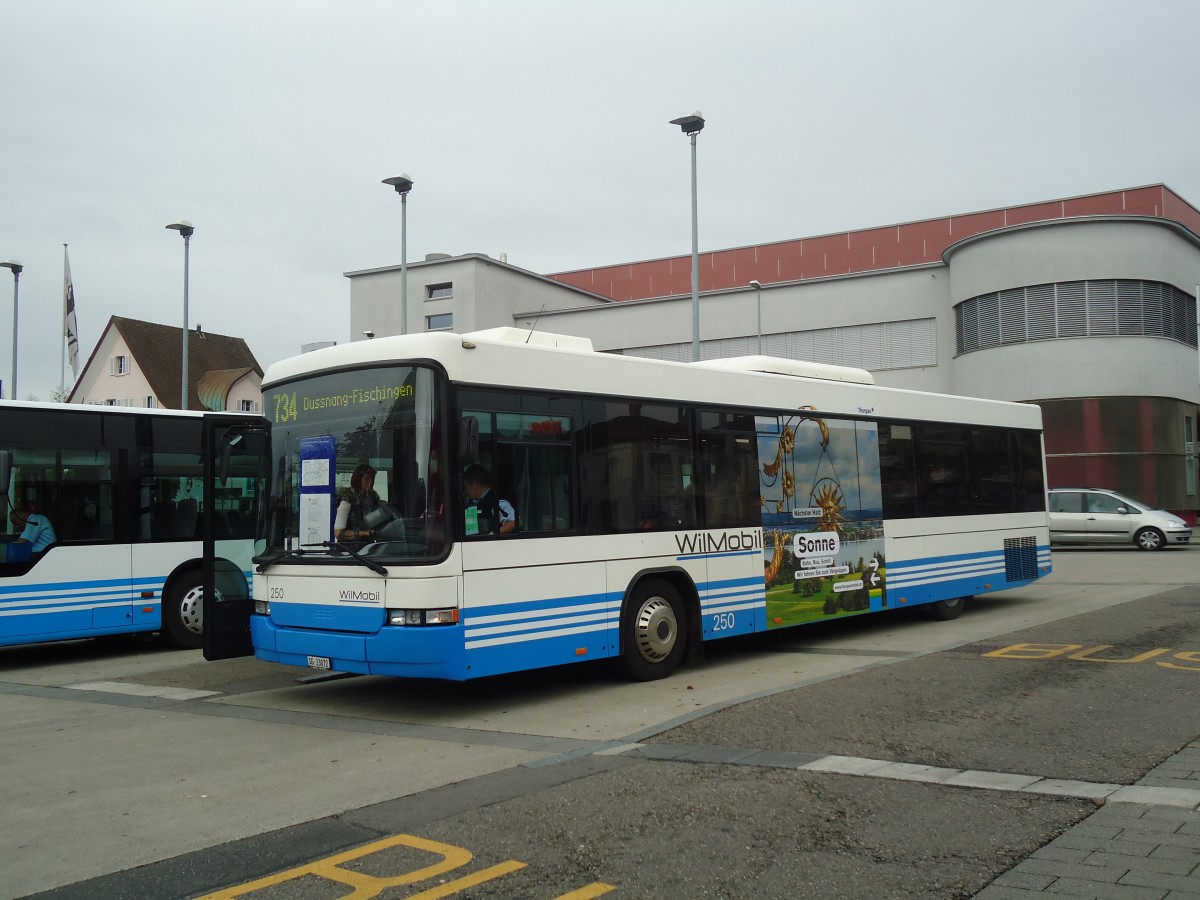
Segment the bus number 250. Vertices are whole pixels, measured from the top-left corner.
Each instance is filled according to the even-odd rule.
[[[713,633],[735,629],[735,615],[732,613],[718,613],[713,615],[712,629]]]

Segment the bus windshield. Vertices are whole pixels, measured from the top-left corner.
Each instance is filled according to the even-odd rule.
[[[301,559],[307,554],[318,553],[322,560],[370,558],[373,563],[419,562],[443,557],[446,538],[442,515],[445,498],[438,379],[433,369],[410,364],[328,373],[271,387],[264,394],[264,408],[272,423],[272,485],[266,530],[267,546],[259,561],[284,554]]]

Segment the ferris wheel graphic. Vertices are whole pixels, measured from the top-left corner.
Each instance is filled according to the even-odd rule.
[[[844,512],[846,508],[845,495],[829,448],[831,431],[822,417],[814,415],[802,414],[787,419],[776,445],[775,459],[771,462],[763,464],[761,478],[764,491],[761,501],[764,507],[768,504],[767,490],[778,488],[780,496],[774,501],[776,513],[785,512],[795,505],[797,496],[796,462],[793,454],[796,444],[797,430],[807,423],[819,430],[820,453],[813,468],[812,482],[806,486],[809,507],[820,510],[814,529],[827,532],[842,532],[845,527]],[[800,407],[812,411],[813,407]]]

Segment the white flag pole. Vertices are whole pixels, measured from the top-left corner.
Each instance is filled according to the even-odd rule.
[[[60,377],[59,396],[63,397],[65,390],[65,374],[67,334],[67,295],[69,280],[69,267],[67,249],[68,244],[64,243],[64,277],[63,286],[62,323],[60,343]]]

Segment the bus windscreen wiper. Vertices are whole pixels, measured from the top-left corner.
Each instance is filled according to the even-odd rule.
[[[331,540],[308,546],[319,546],[326,547],[332,550],[338,550],[346,553],[354,558],[370,569],[378,574],[387,576],[388,572],[386,568],[380,564],[364,556],[354,548],[348,545],[335,540]]]
[[[261,575],[269,568],[279,561],[286,558],[300,558],[312,552],[302,549],[292,549],[290,550],[280,550],[273,553],[254,557],[252,561],[256,566],[256,572]]]

